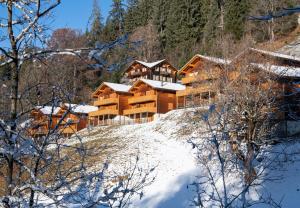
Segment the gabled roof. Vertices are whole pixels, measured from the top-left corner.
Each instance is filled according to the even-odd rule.
[[[161,60],[154,62],[146,62],[137,60],[133,61],[130,65],[125,71],[125,72],[129,70],[131,67],[133,65],[137,63],[142,65],[150,69],[152,69],[152,68],[161,64],[165,62],[169,64],[170,65],[172,69],[177,71],[177,69],[173,66],[165,59],[162,60]]]
[[[277,75],[285,77],[289,77],[300,78],[300,68],[298,67],[280,66],[268,64],[263,64],[251,63],[251,66],[256,67],[263,70],[273,73]]]
[[[146,79],[141,79],[135,82],[133,87],[132,88],[138,84],[138,83],[142,82],[150,86],[155,89],[165,90],[172,91],[184,90],[187,88],[184,85],[176,83],[172,83],[168,82],[157,81]]]
[[[120,84],[107,82],[103,82],[96,90],[92,95],[93,96],[95,96],[98,91],[105,86],[109,87],[111,89],[116,92],[125,93],[129,93],[129,89],[132,87],[129,85]]]
[[[256,52],[267,55],[279,58],[291,60],[295,61],[299,61],[300,63],[300,57],[293,56],[280,53],[268,51],[262,50],[260,49],[250,48],[250,50]]]
[[[192,63],[198,58],[203,59],[209,62],[211,62],[215,64],[222,65],[229,65],[231,62],[231,60],[225,59],[214,57],[208,56],[197,54],[191,59],[180,69],[179,74],[182,72]]]
[[[64,107],[65,105],[71,112],[81,114],[87,114],[94,111],[97,111],[98,109],[97,107],[89,105],[82,105],[76,104],[64,103]]]
[[[152,68],[160,64],[166,60],[164,59],[162,60],[161,60],[154,62],[150,62],[150,63],[137,60],[135,61],[149,68]]]
[[[130,88],[132,87],[129,85],[120,84],[107,82],[102,83],[107,86],[113,90],[117,92],[123,92],[128,93]]]
[[[39,111],[45,115],[57,115],[57,114],[60,110],[61,108],[60,107],[48,106],[36,106],[35,109]]]

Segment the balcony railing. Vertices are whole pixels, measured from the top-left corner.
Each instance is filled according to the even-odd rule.
[[[190,95],[195,94],[202,93],[210,91],[214,91],[215,87],[213,84],[211,84],[205,83],[207,84],[202,84],[189,88],[188,88],[185,90],[177,91],[176,94],[177,97]]]
[[[140,113],[157,113],[157,108],[153,106],[143,106],[141,107],[137,107],[130,109],[124,110],[123,113],[124,115],[128,115]]]
[[[157,97],[156,93],[153,91],[148,91],[146,92],[142,92],[142,93],[140,92],[135,94],[134,97],[128,99],[128,103],[131,104],[147,102],[152,101],[156,101]]]
[[[190,76],[182,78],[181,82],[182,80],[182,84],[187,84],[192,83],[196,81],[197,81],[198,77],[194,76]]]
[[[204,80],[215,79],[219,78],[220,76],[220,74],[218,73],[210,73],[202,72],[204,73],[196,74],[190,74],[190,76],[185,76],[187,77],[182,78],[182,84],[188,84],[193,83],[198,81],[199,82]]]
[[[110,95],[97,98],[99,99],[95,101],[94,102],[94,106],[100,106],[104,105],[117,104],[118,102],[118,96],[115,94]]]
[[[100,110],[89,113],[89,116],[93,117],[97,116],[108,115],[118,115],[119,113],[119,112],[116,108],[112,109],[108,108],[106,109],[100,109]]]

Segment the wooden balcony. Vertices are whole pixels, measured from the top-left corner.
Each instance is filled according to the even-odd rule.
[[[198,74],[193,74],[189,76],[188,74],[186,77],[182,78],[182,84],[190,84],[198,81],[199,82],[205,80],[214,79],[218,79],[220,76],[220,74],[216,73],[202,73]]]
[[[189,88],[188,88],[185,90],[177,91],[176,94],[177,97],[190,95],[195,94],[202,93],[210,91],[214,91],[215,89],[214,85],[206,84],[201,84],[201,85]]]
[[[181,82],[182,80],[182,84],[189,84],[194,82],[197,81],[198,77],[194,76],[189,76],[182,78]]]
[[[150,91],[145,93],[139,94],[137,94],[133,97],[128,99],[128,103],[131,104],[140,103],[152,101],[156,101],[157,100],[157,96],[154,92]]]
[[[123,114],[126,115],[136,114],[141,113],[157,113],[157,108],[155,107],[149,106],[149,107],[147,106],[145,107],[139,107],[130,109],[124,110]]]
[[[108,115],[118,115],[119,113],[120,112],[116,109],[103,109],[89,113],[89,116],[93,117],[97,116]]]
[[[117,96],[112,96],[114,97],[102,98],[95,101],[94,102],[94,106],[101,106],[114,104],[118,104],[119,99],[118,98]]]

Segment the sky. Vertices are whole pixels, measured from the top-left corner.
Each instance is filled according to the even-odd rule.
[[[46,22],[51,24],[47,26],[51,29],[46,34],[51,34],[55,30],[61,28],[66,28],[66,27],[80,30],[81,32],[85,32],[88,25],[88,21],[91,15],[92,11],[93,4],[93,0],[61,0],[61,4],[54,9],[52,13],[53,17],[50,22]],[[108,16],[110,9],[111,11],[112,0],[98,0],[99,5],[104,21]],[[5,41],[0,41],[1,46],[5,48],[9,46],[8,40],[3,40]],[[0,7],[0,13],[6,11],[4,7]]]
[[[93,0],[62,0],[61,4],[54,10],[54,19],[51,25],[53,29],[67,27],[80,30],[83,32],[86,30],[87,24],[92,11]],[[105,19],[108,15],[112,2],[112,0],[98,0],[102,15]]]

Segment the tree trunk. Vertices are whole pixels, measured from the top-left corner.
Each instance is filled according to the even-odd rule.
[[[15,142],[13,140],[13,133],[11,132],[15,132],[16,128],[17,112],[18,97],[19,77],[19,66],[18,53],[17,44],[14,36],[13,25],[13,19],[12,0],[7,1],[8,15],[8,30],[9,38],[12,49],[12,54],[13,62],[11,65],[11,69],[12,75],[11,79],[12,83],[11,86],[10,109],[10,132],[8,140],[8,144],[12,152],[14,149]],[[8,155],[10,156],[7,156],[8,167],[7,172],[7,194],[10,195],[12,194],[13,184],[13,178],[14,166],[13,155]]]
[[[72,91],[73,96],[72,94],[73,100],[72,100],[74,103],[77,96],[77,75],[78,73],[76,65],[74,65],[73,76],[73,91],[72,89],[73,93]]]

